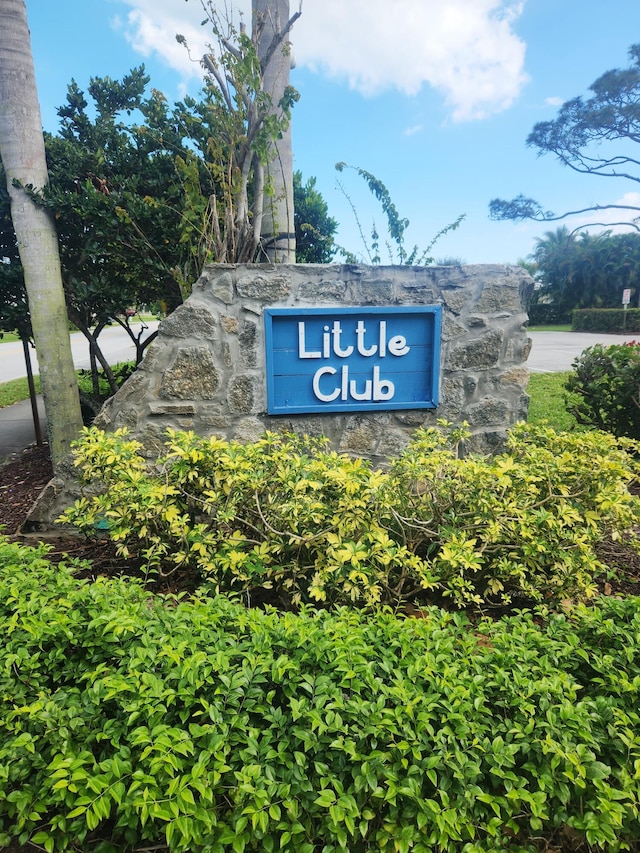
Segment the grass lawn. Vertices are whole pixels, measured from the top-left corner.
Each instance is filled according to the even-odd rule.
[[[562,325],[542,325],[529,327],[528,331],[533,332],[570,332],[573,330],[571,324],[566,324]]]
[[[575,429],[578,425],[573,415],[569,414],[566,409],[564,397],[564,383],[570,372],[561,372],[559,373],[536,373],[531,375],[527,391],[530,396],[530,400],[528,422],[535,423],[546,420],[552,428],[559,431]]]
[[[23,377],[0,384],[0,409],[29,398],[29,394],[27,378]],[[40,380],[39,376],[34,376],[34,381],[37,392],[40,393]]]

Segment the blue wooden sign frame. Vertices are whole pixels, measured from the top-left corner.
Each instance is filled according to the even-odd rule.
[[[386,307],[264,308],[267,385],[267,414],[320,413],[431,408],[438,406],[439,387],[441,321],[441,306]]]

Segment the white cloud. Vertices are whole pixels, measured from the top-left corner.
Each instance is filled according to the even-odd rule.
[[[478,119],[508,108],[519,94],[527,78],[524,72],[525,45],[512,28],[522,12],[526,0],[351,0],[304,0],[303,13],[292,34],[297,66],[306,66],[338,80],[345,80],[351,88],[369,96],[393,89],[411,97],[429,85],[442,93],[455,121]],[[207,34],[198,25],[203,16],[199,0],[120,0],[132,9],[125,28],[132,46],[145,56],[156,50],[167,63],[185,75],[197,73],[175,41],[175,32],[182,32],[193,45],[195,57],[202,50]],[[245,11],[249,20],[250,0],[242,0],[236,5]],[[291,0],[291,11],[297,9],[297,0]]]
[[[571,217],[567,222],[567,227],[574,229],[584,227],[584,230],[596,233],[606,230],[615,233],[623,233],[635,230],[628,222],[640,217],[640,192],[627,192],[620,198],[610,203],[622,207],[622,209],[614,208],[585,213],[575,217]],[[600,202],[604,204],[608,202]]]
[[[562,105],[565,101],[560,97],[556,96],[552,96],[545,99],[545,104],[550,106],[557,107]]]

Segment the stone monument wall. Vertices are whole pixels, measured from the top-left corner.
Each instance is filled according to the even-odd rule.
[[[294,431],[326,436],[335,450],[381,462],[403,449],[415,428],[444,419],[456,423],[467,420],[472,433],[467,449],[492,453],[501,447],[508,427],[526,416],[528,371],[525,365],[531,346],[526,329],[526,304],[534,283],[523,268],[491,265],[467,266],[394,267],[350,265],[212,265],[205,269],[188,300],[160,324],[158,338],[150,347],[140,367],[100,413],[95,425],[110,430],[125,426],[142,443],[149,458],[163,452],[164,431],[169,427],[244,441],[256,440],[264,431]],[[264,309],[278,307],[387,307],[440,305],[442,309],[442,337],[440,355],[440,396],[437,408],[284,415],[267,415]]]

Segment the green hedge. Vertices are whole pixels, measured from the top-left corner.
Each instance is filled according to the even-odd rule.
[[[174,599],[154,596],[134,581],[116,580],[78,581],[68,568],[50,566],[44,552],[0,541],[0,695],[0,845],[29,840],[49,851],[126,851],[166,844],[170,851],[289,851],[297,853],[436,850],[464,853],[533,851],[586,841],[593,848],[620,850],[640,839],[640,598],[601,600],[592,610],[580,605],[560,616],[546,611],[472,623],[463,615],[429,608],[413,619],[400,619],[386,611],[367,616],[355,611],[285,613],[250,611],[223,598]]]
[[[559,325],[571,322],[571,312],[556,305],[545,303],[537,303],[533,302],[528,309],[529,325],[534,326]]]
[[[620,309],[581,309],[572,311],[572,327],[574,331],[596,332],[603,333],[632,333],[640,332],[640,309],[635,308],[626,310]]]

